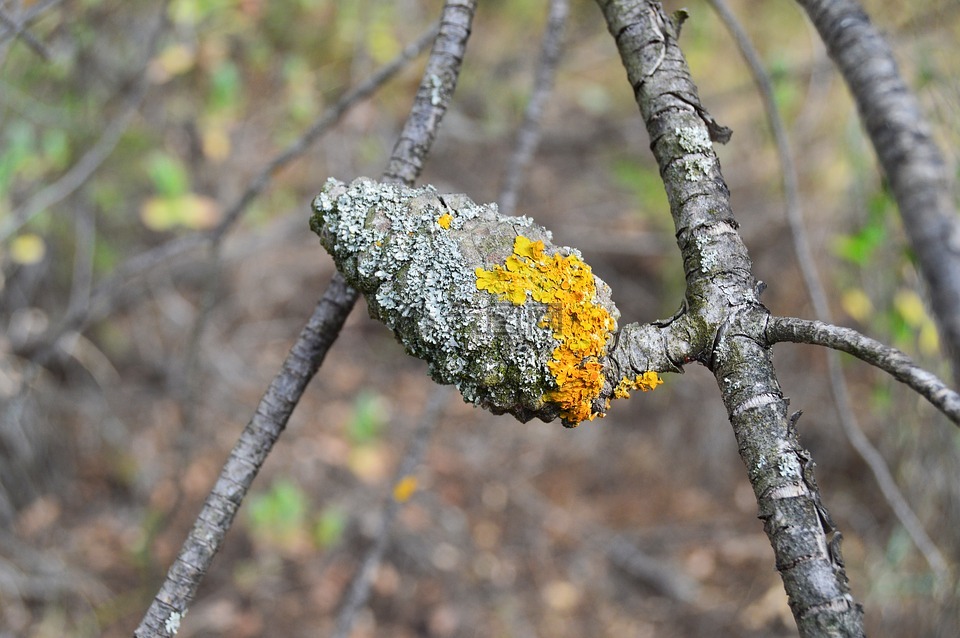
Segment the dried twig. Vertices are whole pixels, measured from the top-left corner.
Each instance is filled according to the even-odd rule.
[[[540,138],[540,123],[546,103],[551,91],[563,44],[563,32],[569,9],[568,0],[551,0],[546,29],[543,36],[540,55],[532,93],[525,110],[524,117],[517,134],[516,144],[505,173],[503,186],[498,201],[500,212],[505,215],[512,215],[516,207],[519,192],[527,169],[533,157]]]
[[[347,596],[342,605],[338,616],[333,638],[347,638],[358,613],[367,601],[373,579],[379,567],[387,547],[391,529],[397,514],[404,500],[397,496],[397,487],[404,480],[411,476],[423,457],[432,434],[437,424],[443,402],[448,395],[448,388],[441,386],[435,386],[422,415],[418,426],[412,436],[405,455],[399,465],[393,481],[394,491],[382,509],[379,525],[372,544],[367,551],[347,590]]]
[[[42,43],[28,31],[26,29],[27,26],[25,21],[18,22],[0,7],[0,23],[6,26],[11,37],[19,37],[33,51],[46,61],[50,61],[51,56],[46,46]]]
[[[56,351],[57,344],[64,335],[80,330],[91,321],[107,315],[127,285],[136,278],[193,251],[200,251],[218,243],[258,196],[269,186],[275,174],[300,156],[354,106],[371,95],[391,79],[427,47],[435,36],[437,27],[433,25],[392,60],[376,71],[366,80],[346,93],[323,113],[300,137],[267,163],[253,179],[241,195],[227,208],[223,219],[217,226],[206,233],[199,233],[177,238],[131,257],[114,269],[110,276],[95,286],[86,305],[73,307],[51,334],[43,337],[43,342],[48,345],[32,359],[44,361]]]
[[[240,505],[259,469],[283,430],[308,383],[318,369],[358,297],[357,292],[346,284],[340,274],[335,274],[326,292],[261,401],[254,416],[241,435],[160,590],[135,633],[136,637],[171,636],[176,633],[203,577],[220,547]],[[448,0],[444,7],[440,26],[418,95],[390,163],[404,168],[387,176],[411,184],[418,174],[454,91],[476,4],[470,0]]]
[[[25,202],[13,210],[0,227],[0,243],[5,241],[38,214],[63,201],[88,181],[93,174],[111,154],[137,112],[147,91],[149,84],[146,68],[158,44],[166,22],[166,2],[163,2],[160,11],[160,25],[153,30],[148,42],[144,48],[144,56],[135,75],[138,79],[130,92],[126,97],[119,113],[104,129],[98,139],[71,168],[53,183],[36,193]]]

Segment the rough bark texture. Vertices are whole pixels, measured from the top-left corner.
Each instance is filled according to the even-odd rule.
[[[758,283],[751,273],[752,266],[731,211],[728,191],[710,140],[723,132],[702,107],[676,39],[680,27],[665,15],[659,3],[631,0],[599,1],[635,93],[667,191],[685,269],[687,288],[684,310],[667,325],[666,350],[681,363],[695,359],[707,365],[715,375],[759,506],[759,514],[771,543],[801,636],[862,636],[862,611],[850,594],[839,551],[839,535],[820,501],[809,454],[800,446],[776,377],[764,331],[768,314],[758,299]]]
[[[945,350],[950,357],[955,383],[960,382],[960,222],[953,196],[950,172],[937,145],[918,101],[901,78],[890,48],[856,0],[798,0],[812,20],[849,87],[899,207],[907,235],[915,253],[921,274],[928,287],[928,292]]]
[[[240,505],[256,474],[285,427],[305,388],[318,369],[360,294],[337,273],[287,357],[281,370],[272,382],[226,462],[189,535],[134,635],[138,638],[175,636],[203,577],[222,544]],[[455,88],[476,4],[474,0],[449,0],[443,10],[440,28],[415,102],[383,179],[411,185],[418,175]]]
[[[770,317],[766,336],[770,343],[786,342],[816,344],[848,353],[888,373],[899,381],[910,387],[936,407],[954,423],[960,425],[960,395],[931,373],[920,368],[904,353],[850,329],[820,322],[788,317]]]

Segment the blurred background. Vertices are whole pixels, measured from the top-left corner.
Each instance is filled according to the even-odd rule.
[[[310,200],[327,179],[381,174],[420,80],[422,55],[341,119],[239,207],[236,203],[275,158],[341,98],[395,56],[440,14],[439,0],[355,1],[171,0],[165,3],[121,0],[6,0],[0,8],[0,636],[129,636],[146,609],[232,446],[334,272],[332,262],[307,227]],[[413,493],[400,509],[368,601],[356,618],[351,636],[794,636],[795,628],[719,394],[709,372],[695,364],[654,391],[614,403],[608,417],[567,431],[555,423],[521,423],[466,406],[453,388],[439,388],[359,303],[266,465],[181,629],[180,636],[330,635],[347,587],[376,533],[400,462],[423,423],[430,426]],[[555,89],[544,111],[541,143],[519,194],[518,210],[553,230],[556,244],[576,246],[613,292],[624,323],[670,316],[683,298],[683,275],[662,184],[615,46],[594,3],[573,3]],[[794,3],[729,0],[769,69],[800,174],[805,220],[837,321],[902,349],[944,378],[949,377],[898,217],[846,91],[800,8]],[[842,532],[848,573],[872,635],[955,636],[960,632],[956,592],[938,601],[931,572],[838,427],[821,350],[785,344],[774,351],[780,380],[793,409],[801,409],[800,438],[816,460],[824,500]],[[773,313],[812,317],[787,228],[776,155],[757,93],[732,39],[706,2],[694,1],[681,40],[705,106],[735,134],[718,152],[757,277],[769,284],[763,299]],[[546,0],[481,1],[456,94],[421,180],[482,202],[497,201],[531,87],[547,12]],[[927,404],[873,368],[843,359],[861,427],[882,453],[916,513],[956,573],[960,548],[960,435]],[[960,147],[960,3],[950,0],[887,3],[869,0],[865,6],[893,44],[906,80],[917,91],[952,167]],[[219,223],[225,232],[216,246],[200,238]]]

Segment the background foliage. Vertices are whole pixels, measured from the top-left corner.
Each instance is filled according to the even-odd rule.
[[[97,286],[144,251],[213,227],[264,165],[340,97],[412,41],[440,10],[436,0],[334,2],[321,0],[172,0],[168,3],[91,0],[0,3],[13,18],[37,12],[28,29],[41,50],[0,30],[0,515],[0,635],[130,635],[229,449],[332,272],[332,262],[306,227],[309,200],[327,176],[379,175],[419,80],[420,60],[359,105],[255,200],[218,250],[193,249],[109,288],[111,304],[95,305]],[[615,406],[608,418],[567,432],[554,424],[524,424],[471,409],[450,391],[411,499],[402,508],[389,553],[354,635],[534,635],[779,636],[795,632],[725,415],[706,371],[693,369],[652,392]],[[388,333],[357,310],[298,410],[180,635],[325,635],[390,489],[390,477],[433,389],[421,363],[406,356]],[[556,243],[576,246],[612,289],[625,321],[648,321],[674,312],[684,284],[662,187],[612,42],[593,3],[573,3],[556,90],[519,208],[554,231]],[[788,2],[756,3],[732,2],[770,69],[801,172],[806,219],[838,320],[905,350],[946,377],[897,214],[844,89],[798,7]],[[932,600],[930,573],[835,426],[821,352],[782,345],[776,355],[784,389],[803,412],[800,435],[818,461],[823,494],[844,535],[848,569],[871,634],[957,635],[958,612]],[[697,2],[681,39],[707,108],[736,134],[719,150],[739,220],[773,313],[809,316],[782,211],[777,164],[758,99],[734,45],[705,3]],[[496,199],[534,71],[545,1],[481,2],[460,85],[422,181],[487,202]],[[848,371],[863,427],[884,453],[919,516],[956,569],[960,546],[960,438],[930,407],[877,373],[851,361]],[[960,133],[959,5],[950,0],[865,4],[887,32],[955,167]],[[670,569],[689,597],[630,567],[622,547]],[[47,337],[69,313],[90,310],[92,321],[49,351]],[[110,152],[68,193],[64,180],[98,146]],[[32,210],[37,194],[59,186],[60,200]]]

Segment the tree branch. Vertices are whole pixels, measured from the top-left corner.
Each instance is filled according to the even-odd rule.
[[[816,268],[817,261],[814,257],[803,220],[797,176],[787,134],[774,98],[772,83],[746,32],[724,0],[709,0],[712,6],[733,36],[751,72],[762,100],[766,116],[772,132],[780,163],[786,215],[791,236],[804,284],[813,304],[815,316],[824,323],[832,323],[826,292]],[[830,388],[840,421],[841,429],[856,452],[871,470],[887,502],[935,573],[941,586],[946,586],[949,575],[947,563],[898,487],[885,459],[862,431],[852,407],[846,382],[836,351],[826,350]]]
[[[516,145],[505,172],[504,181],[498,201],[500,212],[505,215],[512,215],[516,207],[519,192],[525,172],[534,155],[540,136],[540,125],[545,105],[551,91],[562,50],[564,28],[569,10],[568,0],[551,0],[547,24],[542,40],[540,56],[535,76],[533,91],[525,109],[524,117],[517,134]]]
[[[886,372],[918,393],[956,424],[960,426],[960,395],[933,374],[919,367],[903,352],[883,344],[854,330],[821,322],[790,317],[771,317],[768,322],[767,335],[769,343],[789,342],[819,345],[850,354]]]
[[[192,251],[198,251],[218,244],[245,212],[251,203],[267,189],[276,174],[299,157],[334,125],[354,106],[374,93],[424,50],[436,36],[437,26],[433,25],[393,59],[378,69],[368,78],[344,94],[326,110],[291,144],[268,162],[252,179],[245,190],[226,210],[224,217],[218,225],[206,233],[196,233],[174,239],[131,257],[122,263],[88,295],[87,303],[71,305],[59,325],[38,341],[43,345],[32,347],[40,353],[30,356],[34,361],[43,362],[53,355],[61,338],[74,331],[80,330],[91,321],[108,314],[120,293],[130,281]]]
[[[358,297],[357,291],[346,284],[341,275],[337,272],[287,357],[281,370],[271,383],[252,418],[228,458],[192,529],[158,593],[135,632],[135,637],[173,636],[177,631],[203,577],[220,547],[240,505],[260,467],[281,433],[307,385],[318,369]],[[391,177],[410,184],[416,179],[455,87],[476,4],[474,0],[448,0],[444,7],[439,31],[411,113],[391,160],[404,168],[402,175]],[[434,92],[436,78],[440,73],[445,79],[442,92]],[[418,118],[425,113],[431,114],[427,121]]]
[[[710,140],[724,141],[730,132],[717,124],[703,108],[677,41],[680,23],[667,17],[658,2],[633,0],[598,0],[618,49],[646,126],[667,192],[688,283],[683,311],[670,321],[670,330],[687,344],[682,361],[701,360],[712,370],[718,383],[759,508],[801,636],[863,636],[862,610],[851,597],[839,548],[840,535],[821,502],[810,455],[800,446],[772,365],[770,349],[762,341],[767,312],[758,301],[758,285],[751,273],[752,265],[733,218],[728,193]]]
[[[960,223],[953,197],[951,176],[918,101],[901,77],[891,50],[856,0],[798,0],[814,23],[851,92],[900,210],[906,232],[917,259],[920,272],[928,288],[932,307],[946,352],[950,359],[955,383],[960,383]]]

